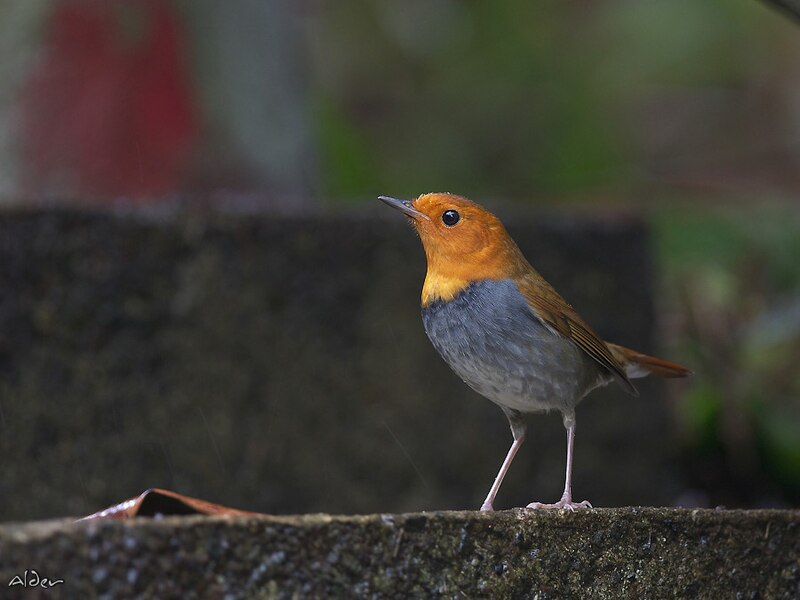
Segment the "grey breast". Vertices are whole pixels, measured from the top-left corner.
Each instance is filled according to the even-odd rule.
[[[533,312],[512,280],[482,280],[471,284],[449,302],[436,301],[423,308],[422,314],[425,330],[433,345],[457,375],[476,391],[496,403],[523,412],[534,412],[552,409],[568,410],[575,406],[589,390],[610,380],[610,375],[571,341],[546,326]]]

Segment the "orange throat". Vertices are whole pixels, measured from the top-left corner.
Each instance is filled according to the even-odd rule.
[[[423,307],[435,301],[449,302],[473,282],[485,280],[493,280],[514,279],[531,268],[522,256],[515,244],[510,241],[490,247],[475,255],[465,257],[457,262],[449,259],[441,260],[435,255],[428,254],[428,265],[426,277],[422,288],[421,301]]]

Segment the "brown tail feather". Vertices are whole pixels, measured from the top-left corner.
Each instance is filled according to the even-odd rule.
[[[623,366],[629,378],[645,377],[650,374],[664,378],[679,378],[687,376],[693,372],[680,365],[661,359],[646,355],[630,349],[614,344],[606,342],[606,344],[614,356]]]

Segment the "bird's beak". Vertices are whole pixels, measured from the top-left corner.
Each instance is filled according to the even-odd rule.
[[[413,206],[411,200],[404,200],[386,196],[378,196],[378,199],[390,206],[398,210],[413,219],[422,218],[430,220],[428,216],[420,211],[416,210]]]

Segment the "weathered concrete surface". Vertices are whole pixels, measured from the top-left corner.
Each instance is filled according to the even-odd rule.
[[[800,597],[800,511],[730,511],[627,508],[583,511],[578,513],[509,511],[490,515],[473,512],[456,512],[340,517],[323,516],[236,518],[173,517],[158,520],[83,523],[45,522],[0,527],[0,583],[7,598],[7,582],[26,569],[37,569],[41,576],[64,579],[64,584],[41,593],[41,597],[175,598],[343,598],[347,597],[428,598],[717,598],[776,599]],[[20,597],[31,597],[31,591],[14,588]]]
[[[418,304],[426,263],[419,240],[400,217],[377,202],[358,217],[283,217],[181,214],[158,218],[134,211],[127,214],[63,211],[0,212],[0,457],[0,522],[92,513],[155,486],[239,508],[268,513],[326,512],[355,513],[478,508],[511,441],[506,420],[498,409],[469,390],[439,358],[423,332]],[[520,218],[502,214],[527,256],[605,337],[645,351],[653,349],[652,288],[646,229],[637,219]],[[671,505],[680,492],[667,404],[658,391],[681,383],[642,382],[638,399],[612,386],[579,406],[574,493],[601,506],[636,504]],[[565,439],[558,415],[532,417],[528,437],[498,497],[497,507],[522,506],[533,500],[555,501],[563,484]]]

